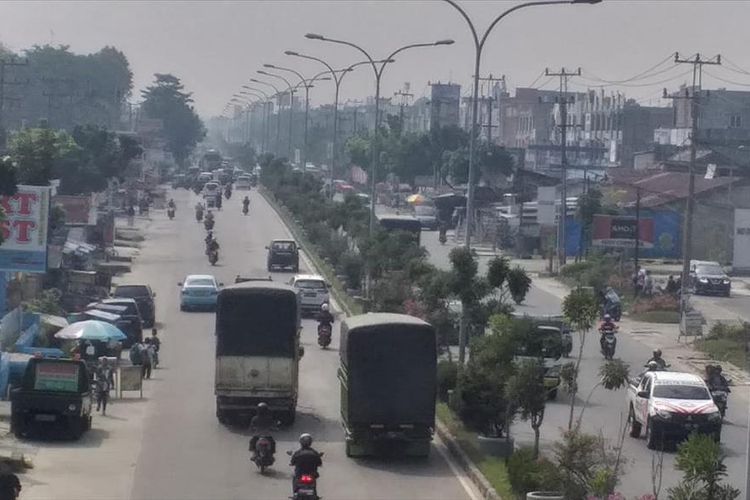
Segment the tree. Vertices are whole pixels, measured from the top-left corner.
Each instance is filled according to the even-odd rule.
[[[607,362],[599,368],[599,380],[590,391],[581,409],[576,425],[576,429],[580,429],[582,422],[584,412],[588,405],[596,389],[603,386],[606,390],[617,390],[623,387],[627,386],[629,377],[629,365],[618,358]]]
[[[532,281],[524,269],[519,266],[516,266],[508,272],[507,279],[507,283],[508,289],[515,303],[519,305],[523,302],[529,290],[530,290]]]
[[[78,147],[72,137],[63,131],[54,131],[48,128],[28,128],[20,131],[12,136],[9,149],[12,160],[16,166],[18,182],[22,184],[45,186],[49,184],[56,162],[75,151]]]
[[[477,144],[476,153],[476,164],[478,168],[475,170],[476,180],[480,177],[480,173],[488,177],[492,177],[498,175],[509,175],[513,172],[514,164],[513,157],[502,147],[495,144],[489,144],[485,142]],[[459,148],[445,153],[442,171],[444,175],[450,176],[453,182],[462,184],[467,182],[468,178],[468,169],[469,165],[468,156],[469,151],[467,146]]]
[[[534,433],[534,440],[533,457],[538,459],[539,453],[540,429],[544,419],[547,396],[547,392],[544,386],[544,365],[538,360],[523,360],[517,368],[515,373],[510,379],[506,388],[506,395],[513,408],[517,409],[522,419],[529,421]]]
[[[577,499],[586,497],[589,493],[606,498],[607,494],[613,490],[618,480],[616,465],[620,459],[618,454],[608,449],[603,437],[586,434],[574,430],[565,432],[561,441],[557,442],[553,445],[553,452],[560,474],[560,488],[565,498]]]
[[[167,141],[168,147],[179,164],[183,164],[196,144],[205,137],[206,132],[202,122],[193,108],[191,94],[184,92],[184,87],[180,79],[173,75],[156,73],[154,84],[142,91],[143,102],[142,107],[145,114],[150,118],[162,120],[163,128],[161,132]]]
[[[581,246],[579,255],[583,255],[587,253],[588,246],[591,240],[593,220],[594,215],[603,213],[602,200],[602,194],[600,190],[592,188],[579,197],[577,203],[577,216],[581,223]]]
[[[679,486],[669,489],[669,500],[732,500],[740,496],[740,491],[729,485],[721,484],[722,479],[727,476],[727,468],[724,462],[725,456],[721,450],[721,445],[708,435],[694,433],[689,436],[688,440],[679,445],[678,451],[675,463],[675,468],[683,473],[683,481]]]
[[[16,193],[17,189],[17,171],[10,156],[2,156],[0,159],[0,195],[12,195]]]
[[[594,294],[584,288],[576,288],[563,300],[563,311],[564,315],[573,328],[578,332],[579,342],[579,350],[577,358],[573,365],[567,365],[567,383],[570,394],[570,408],[568,430],[573,429],[573,417],[575,405],[575,398],[578,388],[577,379],[580,369],[586,337],[588,333],[594,325],[599,315],[599,305]]]

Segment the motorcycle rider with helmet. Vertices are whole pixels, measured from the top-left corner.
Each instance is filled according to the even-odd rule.
[[[273,428],[275,423],[272,414],[269,409],[267,403],[261,401],[257,406],[257,413],[251,420],[250,427],[253,431],[253,435],[250,440],[249,445],[249,450],[251,453],[251,460],[254,460],[256,456],[256,448],[257,442],[261,437],[265,437],[271,442],[271,454],[275,453],[275,440],[268,433]]]
[[[610,314],[606,314],[603,316],[603,320],[599,327],[600,339],[600,347],[603,353],[604,352],[605,346],[605,340],[606,334],[611,333],[613,334],[616,333],[618,327],[614,322]]]
[[[319,312],[316,318],[320,325],[325,324],[331,326],[334,322],[335,319],[333,315],[330,311],[330,307],[327,303],[323,303]]]
[[[661,371],[665,370],[669,367],[666,362],[662,357],[662,351],[659,349],[655,349],[652,354],[652,358],[647,361],[646,365],[648,366],[651,362],[655,362],[657,366],[657,369]]]
[[[705,380],[710,390],[721,390],[730,393],[728,380],[723,375],[721,365],[706,365],[706,378]]]
[[[243,213],[246,215],[249,209],[250,200],[248,196],[246,195],[243,200],[242,202],[243,206]]]
[[[299,438],[300,448],[291,455],[290,466],[294,467],[293,486],[293,493],[296,492],[297,484],[298,479],[303,475],[309,475],[315,478],[320,477],[317,471],[322,465],[321,453],[312,448],[313,439],[311,435],[307,433],[303,433]]]

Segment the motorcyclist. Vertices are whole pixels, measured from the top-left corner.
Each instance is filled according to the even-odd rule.
[[[216,207],[219,210],[221,210],[222,204],[222,198],[221,194],[218,194],[216,197],[215,201]]]
[[[729,383],[727,379],[722,375],[722,369],[721,365],[706,365],[706,382],[710,390],[721,390],[726,392],[730,392],[729,387]]]
[[[656,372],[654,371],[659,371],[659,365],[657,362],[653,361],[649,361],[646,365],[647,371]]]
[[[209,220],[214,220],[214,215],[212,211],[210,210],[209,209],[205,217]]]
[[[218,241],[214,238],[211,239],[211,240],[207,242],[207,253],[209,254],[213,252],[218,252],[218,251],[220,247]]]
[[[658,370],[667,370],[667,365],[666,361],[662,357],[662,351],[659,349],[655,349],[652,354],[652,358],[647,361],[646,365],[650,365],[651,362],[655,362],[657,364]]]
[[[335,319],[333,315],[330,311],[330,307],[327,303],[323,303],[319,312],[316,319],[321,324],[333,325]]]
[[[176,207],[174,200],[171,197],[168,203],[168,208],[170,208],[174,210]]]
[[[438,229],[439,229],[439,241],[444,244],[447,240],[447,227],[445,223],[441,222]]]
[[[252,454],[251,460],[255,458],[256,446],[257,442],[260,437],[266,437],[271,443],[271,453],[275,453],[275,440],[269,434],[275,423],[272,414],[269,409],[267,403],[261,401],[257,406],[257,411],[255,416],[251,419],[250,426],[253,433],[249,443],[249,450]]]
[[[227,199],[228,199],[231,197],[232,193],[232,189],[231,184],[227,184],[225,187],[224,194]]]
[[[300,476],[305,475],[310,475],[316,478],[319,477],[317,469],[322,466],[321,454],[312,447],[313,438],[309,433],[304,433],[299,437],[300,448],[291,455],[290,465],[294,467],[293,489],[296,489],[296,483]]]
[[[605,314],[603,317],[603,320],[599,327],[600,337],[600,346],[603,352],[604,350],[605,342],[605,338],[606,334],[611,333],[616,333],[617,329],[617,326],[614,322],[609,314]]]
[[[212,230],[209,230],[204,240],[204,241],[206,245],[206,250],[208,251],[209,244],[214,240],[214,234]]]
[[[248,196],[246,195],[243,200],[242,202],[243,206],[243,211],[246,212],[247,212],[249,208],[250,200]]]

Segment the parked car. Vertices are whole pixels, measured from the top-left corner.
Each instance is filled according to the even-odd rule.
[[[112,296],[116,298],[131,298],[135,300],[143,319],[144,326],[148,328],[153,327],[155,322],[155,298],[156,294],[152,291],[149,285],[125,284],[116,286]]]
[[[135,341],[142,341],[143,337],[143,320],[136,301],[131,298],[111,298],[88,304],[86,309],[95,309],[119,315],[121,319],[117,321],[117,325],[128,338],[123,343],[125,347],[129,347]]]
[[[213,275],[188,275],[183,282],[177,284],[181,287],[180,304],[180,311],[201,309],[208,310],[215,310],[219,288],[224,285],[218,282]]]
[[[717,294],[729,297],[731,293],[731,281],[729,277],[718,262],[708,261],[691,260],[690,265],[690,275],[692,284],[696,294]]]
[[[297,274],[288,282],[297,290],[300,297],[301,313],[310,313],[315,314],[320,311],[322,304],[329,302],[329,285],[322,276],[313,274]]]
[[[638,438],[644,428],[648,449],[661,448],[667,440],[680,440],[695,432],[710,435],[719,443],[721,436],[722,416],[702,378],[696,374],[664,371],[645,372],[641,377],[631,379],[628,388],[630,433],[631,437]]]
[[[291,268],[295,273],[299,271],[299,250],[295,240],[274,240],[265,248],[268,250],[267,265],[267,270],[270,271],[275,267],[282,268]]]
[[[420,221],[422,228],[430,230],[436,230],[438,227],[438,221],[436,208],[431,205],[415,205],[414,210],[416,219]]]

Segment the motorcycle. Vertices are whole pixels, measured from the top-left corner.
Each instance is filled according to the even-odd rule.
[[[321,500],[317,493],[317,480],[316,475],[306,474],[302,474],[298,477],[293,477],[293,495],[291,498],[294,500]],[[293,451],[286,451],[289,456],[293,455]],[[324,453],[319,453],[321,459]]]
[[[722,417],[724,417],[727,409],[728,397],[728,388],[709,387],[710,393],[714,402],[718,408]]]
[[[206,218],[204,221],[204,226],[207,231],[209,231],[213,230],[214,224],[214,219],[212,219]]]
[[[232,194],[232,190],[230,189],[226,189],[224,193],[225,198],[228,200],[230,199]]]
[[[261,474],[264,474],[266,468],[274,464],[275,460],[274,455],[274,451],[275,445],[272,436],[259,436],[255,444],[255,451],[254,455],[251,459],[260,471]]]
[[[242,211],[243,215],[248,215],[249,209],[249,207],[246,203],[243,207]]]
[[[203,219],[203,211],[201,210],[196,210],[195,217],[196,217],[196,221],[201,222]]]
[[[447,241],[447,236],[445,231],[440,231],[439,237],[439,241],[443,246]]]
[[[175,214],[175,209],[173,208],[168,208],[167,213],[168,216],[171,221],[174,218]]]
[[[218,261],[219,256],[218,254],[218,250],[210,250],[208,254],[208,259],[211,265],[215,266]]]
[[[332,325],[329,323],[319,323],[317,330],[318,336],[318,345],[324,349],[328,347],[331,343],[332,331]]]
[[[616,331],[614,328],[600,328],[599,332],[603,336],[603,340],[601,348],[601,351],[604,356],[606,360],[612,360],[615,354],[616,344],[617,340],[615,335]]]

